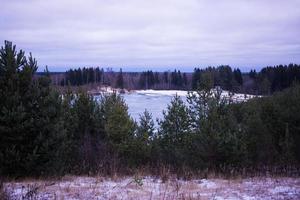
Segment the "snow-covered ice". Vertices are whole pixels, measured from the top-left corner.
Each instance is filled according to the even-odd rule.
[[[188,91],[180,90],[154,90],[151,89],[147,90],[138,90],[134,91],[131,93],[129,94],[135,94],[133,93],[140,94],[151,96],[174,96],[177,94],[178,96],[185,97],[188,95]],[[232,95],[233,100],[238,101],[245,101],[255,97],[261,97],[256,95],[243,94],[237,93],[233,93],[233,97]],[[223,90],[221,94],[222,97],[229,97],[230,95],[229,91]]]
[[[163,95],[170,96],[175,96],[177,94],[179,96],[187,96],[188,92],[183,90],[154,90],[151,89],[147,90],[136,90],[135,93],[140,94],[152,96],[151,95],[159,96]]]
[[[122,94],[123,97],[129,108],[129,113],[132,117],[134,119],[138,121],[140,116],[144,111],[146,109],[151,113],[154,120],[158,119],[162,119],[163,117],[162,111],[165,110],[170,103],[174,95],[176,94],[182,98],[183,102],[187,103],[187,97],[188,91],[178,90],[135,90],[137,91],[132,91],[128,93]],[[232,97],[233,102],[243,102],[255,97],[257,97],[253,95],[235,94]],[[230,96],[228,91],[223,91],[222,94],[223,97],[227,98]]]

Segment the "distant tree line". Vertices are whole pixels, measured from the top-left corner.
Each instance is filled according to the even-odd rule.
[[[216,68],[214,67],[210,67],[205,69],[195,68],[194,71],[192,79],[192,89],[195,90],[198,88],[198,84],[201,82],[202,76],[207,76],[207,75],[211,76],[213,83],[214,86],[220,86],[222,89],[232,91],[241,91],[243,85],[243,81],[242,74],[239,68],[232,70],[230,66],[220,66]]]
[[[70,84],[70,85],[74,86],[78,86],[91,83],[103,83],[104,81],[104,71],[102,67],[101,70],[98,66],[97,68],[86,68],[80,69],[82,68],[75,69],[71,69],[65,72],[65,78],[61,80],[60,84],[63,86]]]
[[[266,67],[262,69],[259,73],[254,72],[256,71],[251,71],[249,75],[254,81],[256,83],[254,86],[258,91],[259,93],[264,94],[269,94],[278,91],[282,90],[291,86],[294,84],[299,83],[300,79],[300,66],[296,64],[290,64],[288,65],[280,65],[272,67]]]
[[[269,95],[273,93],[290,87],[294,84],[299,83],[300,79],[300,65],[294,64],[287,65],[281,65],[270,67],[272,66],[262,68],[260,72],[256,72],[256,70],[252,70],[248,73],[241,73],[241,70],[239,68],[233,69],[229,66],[210,67],[203,69],[195,68],[192,76],[192,80],[191,89],[193,90],[197,89],[202,76],[206,76],[208,73],[210,77],[211,76],[214,86],[220,86],[222,89],[231,91],[236,92],[254,94]]]
[[[154,72],[150,70],[141,73],[139,80],[139,88],[142,89],[152,89],[154,88],[159,89],[157,88],[165,89],[163,88],[172,89],[187,89],[189,88],[186,73],[181,73],[180,70],[175,70],[172,72],[166,72],[162,73]]]
[[[79,174],[91,174],[96,173],[110,175],[117,173],[132,173],[137,167],[148,167],[155,173],[163,166],[168,167],[175,172],[188,176],[190,172],[204,171],[208,169],[228,173],[244,169],[249,170],[256,167],[275,166],[280,171],[287,169],[279,166],[294,166],[298,169],[300,158],[300,117],[298,113],[300,109],[300,86],[296,85],[272,96],[253,99],[243,103],[234,103],[229,99],[222,98],[220,88],[213,90],[215,78],[209,73],[203,73],[194,92],[189,92],[187,106],[178,95],[174,97],[163,114],[163,118],[158,121],[159,127],[157,131],[150,113],[146,111],[140,115],[140,120],[136,123],[129,115],[127,106],[122,97],[115,93],[103,95],[98,100],[84,92],[74,93],[70,90],[62,94],[52,87],[48,71],[43,77],[33,78],[38,65],[31,55],[26,58],[23,51],[17,52],[16,47],[9,42],[5,42],[5,46],[1,48],[0,57],[0,175],[7,176],[57,175],[68,173]]]
[[[280,65],[272,67],[268,67],[262,68],[260,72],[256,72],[256,70],[252,70],[248,73],[242,73],[240,69],[238,68],[233,69],[229,66],[210,67],[201,69],[199,68],[195,68],[193,73],[183,73],[179,70],[160,72],[154,72],[150,70],[142,72],[122,72],[121,68],[119,72],[115,72],[110,69],[106,71],[102,68],[85,68],[71,69],[66,72],[60,83],[61,86],[79,86],[88,84],[105,85],[119,88],[132,89],[169,89],[192,90],[196,90],[203,74],[208,74],[212,77],[214,86],[218,86],[225,90],[242,93],[257,94],[267,95],[282,90],[291,86],[291,85],[300,81],[300,66],[296,64],[290,64],[288,65]],[[59,75],[53,73],[52,77],[58,77]]]
[[[64,78],[61,79],[59,84],[62,86],[79,86],[89,84],[93,84],[105,86],[110,86],[118,88],[135,89],[189,89],[188,77],[186,73],[181,73],[180,70],[174,70],[173,72],[167,71],[162,73],[158,72],[154,72],[150,70],[138,73],[130,72],[124,73],[121,68],[119,72],[115,72],[110,69],[106,71],[102,68],[100,69],[99,67],[95,68],[89,67],[91,68],[85,68],[71,69],[65,72]],[[54,78],[58,74],[53,74]]]

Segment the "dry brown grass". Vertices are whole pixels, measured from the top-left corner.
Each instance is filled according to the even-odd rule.
[[[169,173],[169,169],[164,169],[167,179],[163,180],[154,176],[149,176],[143,171],[137,171],[135,176],[124,176],[111,178],[99,176],[69,176],[62,177],[58,180],[36,180],[12,181],[4,184],[4,187],[14,194],[19,191],[19,195],[23,196],[27,194],[31,191],[32,195],[38,198],[43,197],[61,199],[68,199],[72,198],[79,199],[165,199],[201,199],[230,198],[243,199],[253,197],[265,199],[271,197],[286,199],[300,199],[300,180],[296,178],[270,177],[262,177],[248,178],[238,177],[227,179],[222,178],[200,179],[195,178],[187,180],[179,179],[175,176]],[[25,189],[20,193],[23,187]]]

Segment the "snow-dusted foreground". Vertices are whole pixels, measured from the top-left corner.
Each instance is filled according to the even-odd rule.
[[[5,183],[4,188],[12,199],[20,199],[24,198],[31,199],[171,199],[251,199],[300,199],[300,179],[294,178],[257,178],[226,180],[224,179],[212,179],[190,180],[188,181],[173,179],[163,182],[159,179],[151,177],[136,178],[132,177],[116,179],[111,179],[99,177],[65,177],[58,181],[41,181],[35,180]]]

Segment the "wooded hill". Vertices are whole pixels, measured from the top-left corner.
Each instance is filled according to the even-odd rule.
[[[115,93],[103,95],[98,101],[85,92],[75,93],[69,90],[63,96],[52,86],[49,74],[34,78],[37,68],[37,62],[31,55],[26,58],[23,51],[17,52],[16,47],[6,41],[0,52],[0,176],[54,176],[66,174],[98,174],[109,175],[134,173],[137,168],[147,168],[149,173],[164,175],[162,171],[167,170],[187,178],[193,173],[213,171],[229,175],[238,174],[248,175],[258,170],[267,173],[286,174],[299,176],[300,148],[300,86],[296,85],[267,97],[255,98],[243,103],[234,103],[230,99],[222,98],[220,89],[212,90],[216,80],[210,71],[203,71],[194,93],[189,93],[187,97],[187,106],[178,95],[174,97],[163,114],[163,118],[158,122],[159,128],[155,131],[153,120],[150,113],[146,111],[141,115],[139,121],[135,122],[128,113],[128,108],[121,96]],[[295,69],[291,67],[275,67],[265,71],[268,75],[272,71],[286,73],[283,69]],[[287,87],[288,83],[278,85],[272,89],[280,89]],[[253,73],[253,77],[260,77],[264,72]]]

